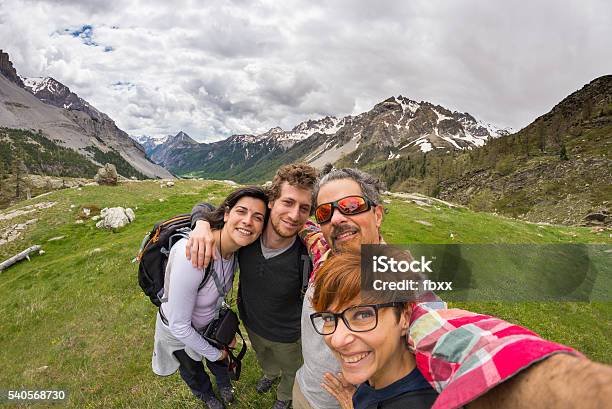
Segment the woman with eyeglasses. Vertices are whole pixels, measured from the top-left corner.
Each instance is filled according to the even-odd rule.
[[[343,409],[353,408],[360,409],[383,408],[387,409],[402,408],[418,409],[431,407],[438,395],[416,367],[415,357],[407,347],[406,338],[411,310],[410,303],[395,302],[393,293],[382,291],[361,293],[361,259],[359,253],[343,253],[329,258],[319,272],[315,280],[312,304],[315,311],[310,317],[315,330],[324,337],[326,343],[341,364],[341,374],[328,376],[322,386],[337,399]]]

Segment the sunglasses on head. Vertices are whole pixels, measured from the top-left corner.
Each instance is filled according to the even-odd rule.
[[[324,203],[318,206],[315,211],[315,217],[318,223],[321,224],[325,223],[331,220],[335,207],[344,215],[356,215],[370,210],[372,206],[376,206],[373,202],[367,198],[357,195],[352,196],[348,196],[332,202]]]

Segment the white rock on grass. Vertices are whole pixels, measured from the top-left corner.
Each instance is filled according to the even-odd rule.
[[[111,208],[103,208],[100,214],[101,219],[96,225],[97,228],[102,228],[113,229],[120,228],[130,223],[135,219],[135,215],[132,209],[129,208],[125,209],[121,207],[115,207]]]
[[[48,242],[60,240],[66,237],[64,236],[58,236],[51,238],[47,240]]]
[[[0,221],[9,220],[22,215],[32,213],[38,210],[46,209],[54,206],[57,202],[44,202],[33,205],[29,205],[16,210],[12,211],[8,213],[0,213]]]
[[[6,228],[0,231],[0,246],[6,243],[11,242],[19,238],[22,232],[30,225],[36,223],[39,219],[32,219],[22,223],[13,225]]]

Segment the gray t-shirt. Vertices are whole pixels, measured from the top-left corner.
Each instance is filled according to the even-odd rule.
[[[304,297],[301,322],[302,349],[304,364],[296,373],[296,380],[303,394],[314,409],[337,409],[340,407],[338,401],[321,386],[323,382],[323,376],[327,371],[336,374],[341,371],[339,362],[333,355],[331,351],[324,341],[324,337],[316,332],[313,327],[310,318],[310,314],[315,313],[310,301],[314,292],[314,287],[311,282]]]
[[[182,239],[172,246],[166,269],[165,293],[168,297],[168,301],[162,304],[162,311],[168,320],[170,333],[184,344],[211,361],[216,361],[220,356],[219,350],[211,345],[198,334],[194,328],[202,328],[214,319],[217,302],[220,296],[212,276],[198,292],[198,288],[204,276],[204,270],[192,267],[191,263],[185,256],[187,240]],[[217,258],[214,262],[214,267],[226,292],[231,288],[237,263],[234,263],[234,255],[227,260],[222,259],[215,247]]]
[[[295,242],[298,236],[294,236],[294,238],[288,246],[282,248],[276,249],[270,248],[265,246],[262,239],[263,235],[259,237],[259,240],[262,252],[262,254],[265,259],[269,259],[281,254],[292,247]]]

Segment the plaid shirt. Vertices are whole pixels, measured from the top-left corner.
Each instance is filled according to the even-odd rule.
[[[458,309],[447,309],[446,304],[430,292],[426,299],[418,304],[414,304],[407,336],[409,349],[415,354],[417,367],[430,384],[440,393],[432,409],[453,409],[462,407],[528,367],[556,353],[568,353],[581,356],[580,353],[569,347],[543,339],[528,329],[507,322],[498,318]],[[308,221],[299,235],[308,248],[314,265],[312,279],[331,252],[317,224]]]
[[[415,354],[418,368],[434,388],[440,393],[432,409],[451,409],[458,408],[470,402],[530,366],[556,353],[581,354],[569,347],[543,339],[528,329],[507,322],[498,318],[458,309],[438,309],[427,303],[414,305],[408,336],[408,346]]]

